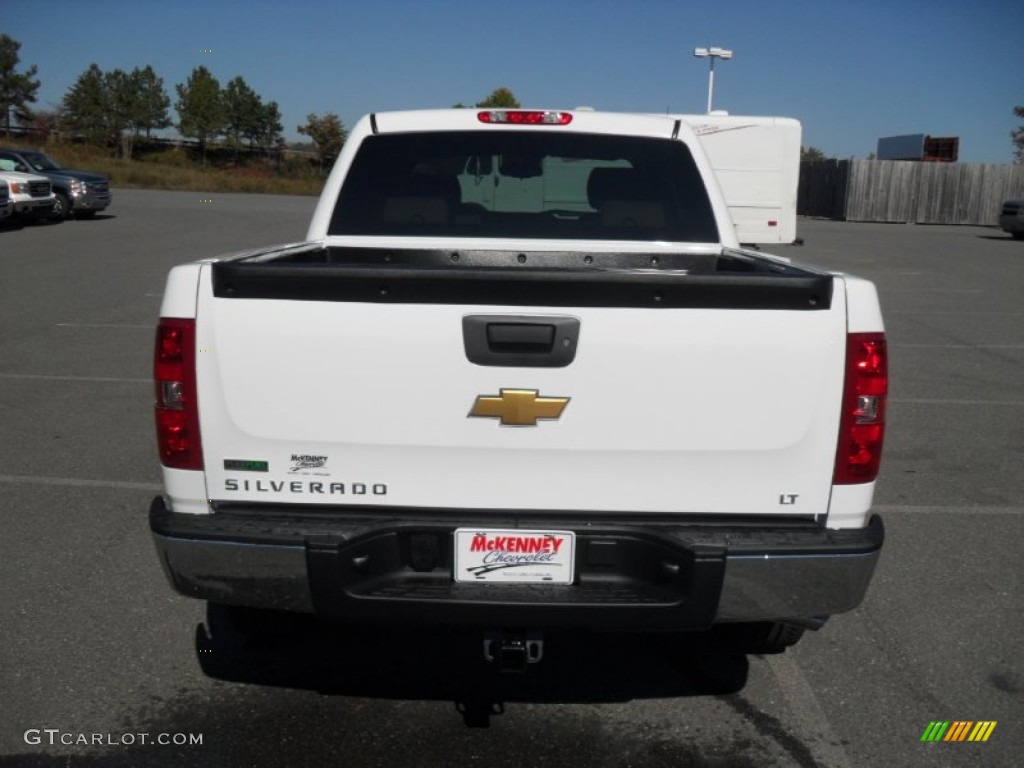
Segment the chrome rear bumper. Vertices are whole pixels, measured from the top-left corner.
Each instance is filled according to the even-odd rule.
[[[149,511],[155,544],[169,581],[182,594],[215,602],[373,620],[424,623],[497,623],[503,626],[562,627],[571,626],[618,629],[698,629],[724,622],[807,619],[852,610],[864,599],[884,541],[884,526],[876,515],[865,529],[832,531],[811,523],[759,524],[700,523],[687,519],[633,522],[627,515],[581,524],[557,512],[530,516],[529,528],[576,529],[579,548],[575,583],[571,586],[454,584],[451,577],[451,531],[460,525],[483,525],[480,512],[377,509],[288,512],[282,508],[235,509],[210,515],[174,514],[157,498]],[[526,526],[525,521],[487,514],[487,526]]]

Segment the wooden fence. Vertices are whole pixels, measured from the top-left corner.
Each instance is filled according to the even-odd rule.
[[[816,216],[853,221],[940,224],[997,225],[1002,201],[1012,197],[1024,197],[1024,165],[979,164],[865,160],[853,159],[840,161],[805,162],[801,164],[798,210],[799,215]]]

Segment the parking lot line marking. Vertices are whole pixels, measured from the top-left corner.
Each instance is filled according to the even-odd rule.
[[[106,480],[96,480],[80,478],[64,478],[40,476],[0,475],[0,483],[12,483],[56,486],[93,487],[119,489],[140,490],[159,492],[162,488],[161,484]]]
[[[145,329],[154,330],[156,325],[148,324],[125,324],[103,323],[55,323],[56,327],[94,328],[124,328]]]
[[[137,383],[152,384],[152,379],[127,378],[111,377],[95,377],[63,375],[0,373],[0,379],[48,380],[61,381],[99,382],[112,383]]]
[[[986,400],[964,399],[940,399],[918,398],[890,398],[888,403],[911,404],[940,405],[967,405],[1000,406],[1019,407],[1024,406],[1024,401],[1006,401]]]
[[[1024,312],[1014,311],[943,311],[937,310],[933,311],[927,310],[886,310],[886,315],[928,316],[1024,316]]]
[[[912,505],[894,505],[878,504],[872,506],[872,511],[886,513],[890,512],[894,513],[951,514],[960,514],[975,515],[980,514],[1003,515],[1024,515],[1024,507],[968,506]]]
[[[819,764],[837,768],[851,768],[852,763],[832,730],[826,714],[812,688],[797,663],[787,653],[766,656],[767,661],[792,712],[797,726],[797,736],[810,751]]]

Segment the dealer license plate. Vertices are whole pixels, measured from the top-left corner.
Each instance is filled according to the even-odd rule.
[[[458,582],[468,582],[572,584],[574,571],[575,533],[570,531],[555,531],[512,529],[461,528],[455,531],[454,579]]]

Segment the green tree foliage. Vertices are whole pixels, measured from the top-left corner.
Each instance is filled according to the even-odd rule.
[[[133,82],[137,100],[136,108],[133,112],[133,128],[137,134],[143,130],[148,138],[152,130],[170,127],[172,123],[169,117],[168,110],[170,106],[170,100],[164,87],[163,79],[158,76],[149,64],[143,70],[136,68],[132,73]]]
[[[483,100],[475,104],[475,108],[509,108],[513,109],[520,108],[521,104],[510,89],[503,87],[499,87]],[[452,106],[454,108],[467,108],[469,106],[460,102]]]
[[[1024,164],[1024,125],[1016,129],[1011,133],[1011,137],[1014,147],[1014,153],[1015,163],[1020,164]],[[1024,106],[1016,106],[1013,111],[1015,116],[1024,120]]]
[[[204,166],[206,158],[206,148],[209,141],[223,133],[227,124],[227,115],[219,82],[204,66],[195,67],[185,83],[175,85],[178,97],[175,107],[179,115],[178,129],[183,136],[194,138],[198,140]]]
[[[130,160],[134,141],[144,130],[148,135],[151,129],[167,127],[170,123],[167,113],[169,102],[161,80],[149,65],[144,69],[135,68],[130,73],[117,69],[104,73],[94,62],[76,81],[64,96],[61,109],[61,123],[64,129],[83,135],[93,143],[106,146],[120,146],[122,155]]]
[[[522,106],[511,90],[504,87],[499,87],[482,101],[477,103],[475,107],[482,108],[507,108],[516,109]]]
[[[335,113],[327,113],[322,118],[311,112],[307,117],[307,123],[297,127],[298,132],[310,137],[316,146],[318,156],[321,166],[333,160],[340,152],[346,137],[346,132],[340,119]]]
[[[226,119],[225,134],[229,144],[237,148],[245,138],[252,141],[258,132],[263,108],[260,97],[252,90],[241,76],[236,76],[226,84],[222,94]]]
[[[106,126],[107,132],[106,143],[114,146],[121,145],[122,156],[131,159],[134,135],[131,129],[137,100],[132,76],[121,69],[115,69],[104,74],[102,79],[103,93],[106,110]]]
[[[32,78],[38,73],[35,65],[20,73],[16,71],[20,61],[19,52],[22,44],[4,34],[0,34],[0,112],[5,130],[9,135],[12,110],[18,122],[27,123],[31,121],[32,113],[27,104],[36,102],[36,94],[41,82]]]
[[[281,135],[283,128],[280,110],[276,101],[271,101],[262,106],[256,128],[256,133],[253,138],[256,145],[265,149],[283,147],[283,139]]]
[[[274,101],[264,104],[262,98],[239,75],[228,82],[223,91],[226,115],[226,134],[229,143],[237,148],[246,140],[250,148],[259,147],[268,149],[274,146],[283,128],[278,104]]]
[[[813,147],[801,147],[800,156],[801,162],[815,162],[829,159],[822,150],[812,146]]]
[[[64,95],[60,110],[60,121],[62,129],[83,136],[92,143],[104,145],[108,142],[110,136],[109,123],[110,106],[107,91],[107,78],[96,63],[92,63],[76,80]]]
[[[172,126],[168,113],[170,102],[162,80],[149,65],[127,72],[117,69],[104,73],[94,62],[77,80],[64,97],[61,110],[61,125],[66,130],[74,132],[95,144],[119,148],[124,157],[131,159],[134,143],[144,133],[148,137],[152,130]],[[227,134],[229,144],[239,147],[247,141],[250,147],[258,146],[270,148],[276,145],[282,129],[280,111],[276,101],[265,104],[241,77],[234,77],[222,91],[217,80],[203,67],[196,67],[185,84],[177,85],[178,100],[175,105],[180,119],[178,126],[182,134],[199,140],[204,163],[209,142],[222,134]]]

